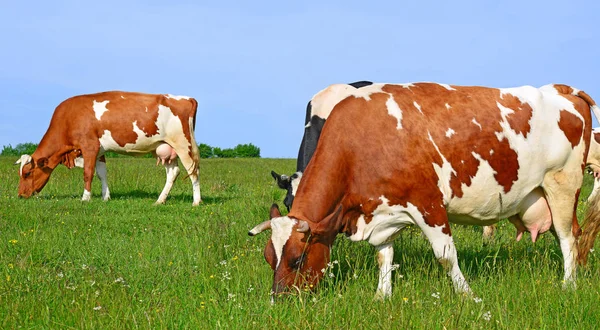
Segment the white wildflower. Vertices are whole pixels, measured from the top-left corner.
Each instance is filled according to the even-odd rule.
[[[82,268],[84,270],[88,269],[88,267],[85,263],[84,265],[83,263]]]
[[[93,310],[98,311],[102,309],[103,308],[99,305],[95,307],[94,306]]]
[[[490,321],[491,317],[491,313],[492,312],[488,311],[486,312],[482,315],[482,318],[487,321]]]
[[[440,295],[439,292],[434,292],[436,293],[432,293],[431,296],[437,299],[440,299]]]
[[[482,301],[482,299],[478,297],[475,297],[474,300],[475,303],[481,303]]]
[[[60,271],[57,275],[57,277],[62,278],[64,277],[64,274],[61,272]]]

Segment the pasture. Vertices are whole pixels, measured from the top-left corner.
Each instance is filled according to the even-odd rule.
[[[395,243],[393,299],[382,302],[374,300],[378,271],[374,249],[366,243],[353,243],[340,236],[333,248],[331,267],[315,293],[300,292],[272,306],[268,300],[273,274],[262,255],[269,233],[250,238],[246,231],[267,218],[270,205],[275,201],[283,208],[284,191],[277,188],[269,173],[273,169],[280,173],[292,174],[295,164],[293,159],[217,159],[201,160],[200,179],[203,204],[193,209],[189,180],[177,179],[166,205],[153,205],[164,184],[164,168],[155,166],[154,159],[114,158],[106,160],[112,201],[101,201],[99,179],[94,179],[91,203],[80,202],[83,186],[82,170],[59,166],[40,195],[26,200],[17,199],[18,170],[12,157],[0,157],[0,328],[98,328],[287,329],[342,329],[398,328],[455,329],[503,328],[522,329],[593,329],[600,325],[600,248],[590,254],[589,265],[579,268],[576,290],[562,291],[562,256],[555,238],[547,232],[534,245],[526,233],[521,243],[514,240],[516,230],[509,222],[501,222],[494,242],[483,243],[480,227],[452,227],[461,268],[480,302],[454,294],[450,280],[434,258],[430,245],[414,227],[406,230]],[[581,200],[589,195],[592,179],[586,174]],[[578,214],[582,218],[585,202],[579,202]]]

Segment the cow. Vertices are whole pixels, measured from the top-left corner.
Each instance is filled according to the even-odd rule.
[[[559,242],[564,261],[564,287],[575,287],[577,261],[584,263],[600,226],[599,205],[592,202],[588,208],[594,209],[582,234],[575,214],[591,133],[591,110],[600,118],[600,109],[586,93],[566,85],[554,84],[539,87],[494,88],[427,83],[403,84],[375,84],[354,90],[334,107],[323,130],[313,157],[305,170],[290,212],[283,217],[276,205],[271,207],[270,219],[250,229],[249,235],[254,236],[267,229],[273,230],[264,251],[264,257],[274,272],[272,290],[274,295],[289,292],[291,287],[314,287],[319,281],[330,258],[330,250],[338,233],[343,233],[353,241],[366,241],[377,247],[380,272],[376,296],[384,299],[392,295],[391,278],[394,240],[406,226],[417,225],[431,243],[435,256],[451,278],[455,291],[474,296],[460,269],[449,224],[488,225],[516,215],[520,226],[535,236],[552,229]],[[317,94],[316,99],[344,86],[333,85]]]
[[[94,170],[102,181],[102,196],[105,201],[111,197],[106,181],[106,166],[103,154],[108,151],[137,156],[154,153],[166,168],[167,182],[156,203],[164,203],[175,179],[179,173],[177,158],[181,161],[192,183],[193,193],[193,206],[199,205],[201,198],[199,180],[199,154],[194,135],[197,106],[197,101],[191,97],[181,96],[114,91],[100,93],[75,96],[62,102],[55,110],[48,129],[37,148],[32,155],[22,155],[16,163],[20,165],[19,173],[20,177],[18,196],[27,198],[41,191],[48,181],[55,167],[62,164],[70,168],[80,164],[84,169],[84,189],[82,201],[89,201],[91,197],[91,187]]]
[[[336,104],[351,93],[352,90],[367,86],[374,84],[369,81],[358,81],[354,83],[335,85],[341,87],[331,91],[325,98],[321,97],[317,100],[311,99],[308,103],[306,109],[306,114],[303,138],[299,150],[297,160],[296,172],[291,175],[281,175],[271,170],[271,175],[276,181],[279,188],[286,190],[286,196],[284,200],[284,204],[289,212],[298,186],[302,176],[302,173],[308,164],[313,155],[315,150],[324,125],[331,111]]]

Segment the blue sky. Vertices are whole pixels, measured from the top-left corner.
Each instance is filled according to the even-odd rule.
[[[263,157],[295,158],[302,137],[306,102],[318,91],[330,84],[366,80],[389,82],[435,81],[452,84],[509,87],[524,85],[539,86],[554,82],[565,83],[584,90],[600,103],[600,29],[598,21],[599,1],[311,1],[97,1],[51,1],[12,1],[3,3],[0,17],[0,146],[25,142],[38,142],[45,132],[54,109],[61,101],[71,96],[108,90],[120,90],[188,95],[199,100],[199,112],[196,133],[197,141],[222,148],[232,147],[240,143],[252,143],[260,147]]]

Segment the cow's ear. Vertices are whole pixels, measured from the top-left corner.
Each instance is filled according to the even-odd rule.
[[[287,190],[288,189],[291,187],[291,178],[286,175],[280,175],[277,173],[273,171],[271,171],[271,173],[272,177],[276,180],[279,188]]]
[[[332,234],[335,237],[339,232],[342,227],[343,211],[342,213],[343,206],[340,204],[337,209],[333,213],[329,215],[319,222],[316,225],[313,229],[313,234],[317,235],[321,235],[323,236]]]
[[[275,203],[271,205],[270,212],[270,217],[271,219],[279,217],[281,217],[281,214],[278,205]]]
[[[44,157],[40,158],[36,161],[36,166],[42,168],[47,166],[49,161],[48,162],[48,158]]]

